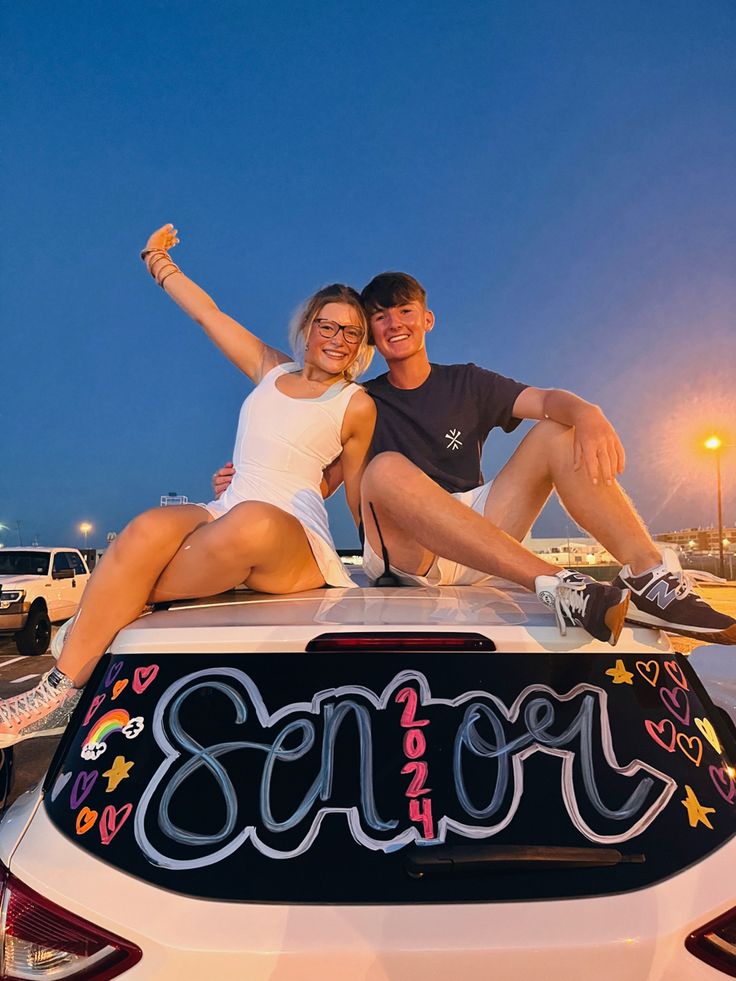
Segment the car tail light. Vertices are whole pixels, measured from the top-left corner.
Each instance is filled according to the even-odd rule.
[[[708,923],[688,936],[685,943],[686,948],[694,955],[727,976],[736,977],[736,906],[724,914]]]
[[[0,908],[0,981],[20,981],[68,979],[72,981],[106,981],[121,974],[142,958],[142,951],[136,946],[67,911],[46,899],[12,876],[0,865],[0,889],[2,897]]]
[[[354,652],[387,651],[442,652],[482,651],[491,652],[496,650],[494,643],[487,637],[473,633],[459,633],[411,631],[413,632],[360,632],[323,634],[311,640],[306,647],[307,652],[316,653],[337,652],[343,650]]]

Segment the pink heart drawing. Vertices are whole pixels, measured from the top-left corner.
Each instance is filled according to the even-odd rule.
[[[663,748],[669,752],[674,752],[677,733],[671,720],[665,719],[658,723],[649,720],[645,720],[645,726],[649,735]],[[669,741],[663,738],[665,728],[670,731]]]
[[[128,818],[131,812],[133,807],[131,802],[117,809],[112,805],[108,805],[102,813],[99,823],[99,828],[101,840],[103,845],[109,844]]]
[[[83,724],[86,726],[91,720],[94,715],[106,698],[105,693],[95,696],[85,717]]]
[[[648,661],[637,661],[635,665],[637,672],[652,686],[656,685],[660,669],[659,664],[656,660],[650,660]]]
[[[665,661],[664,666],[671,679],[680,687],[687,690],[689,687],[681,667],[676,661],[672,660],[670,661]]]
[[[116,680],[122,669],[123,665],[123,661],[119,660],[109,668],[105,676],[104,683],[104,687],[107,688]]]
[[[670,713],[676,717],[682,724],[688,726],[690,719],[690,708],[688,695],[682,688],[676,687],[669,689],[662,687],[660,690],[660,697]]]
[[[80,771],[77,776],[72,787],[70,798],[70,808],[75,809],[81,805],[89,795],[96,781],[98,775],[97,771]]]
[[[135,692],[139,694],[143,693],[156,677],[160,668],[156,663],[148,666],[136,668],[134,674],[132,685]]]
[[[726,766],[719,768],[712,765],[709,768],[709,773],[717,791],[724,799],[728,803],[734,803],[736,800],[736,779],[730,773]]]

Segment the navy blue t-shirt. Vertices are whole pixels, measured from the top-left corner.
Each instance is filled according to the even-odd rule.
[[[513,404],[527,385],[470,363],[453,365],[431,365],[431,372],[426,381],[416,389],[398,389],[390,383],[386,374],[362,383],[377,405],[377,420],[371,450],[372,455],[387,451],[400,452],[450,493],[470,490],[484,483],[481,467],[481,454],[484,442],[492,429],[498,426],[507,432],[513,431],[521,421],[512,415]]]

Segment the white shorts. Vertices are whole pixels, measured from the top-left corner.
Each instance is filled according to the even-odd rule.
[[[442,585],[475,585],[493,578],[490,574],[473,569],[454,561],[437,556],[425,575],[417,575],[405,572],[390,564],[389,570],[405,585],[437,586]],[[479,514],[483,514],[492,481],[469,491],[456,493],[451,496]],[[363,570],[369,579],[375,582],[384,572],[384,560],[373,551],[366,534],[363,552]]]

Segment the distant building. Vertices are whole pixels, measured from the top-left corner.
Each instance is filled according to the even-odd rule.
[[[572,566],[589,566],[620,565],[604,547],[590,538],[533,538],[529,534],[523,541],[524,546],[549,563],[567,567]]]
[[[690,528],[676,531],[661,533],[654,536],[656,541],[663,542],[674,545],[685,552],[701,552],[706,553],[719,551],[718,529],[714,527]],[[723,526],[723,537],[728,543],[724,548],[733,550],[736,546],[736,527],[732,526],[728,527]]]
[[[166,495],[160,497],[160,505],[161,507],[177,505],[181,505],[189,503],[189,498],[185,495],[180,495],[175,492],[170,492]]]

